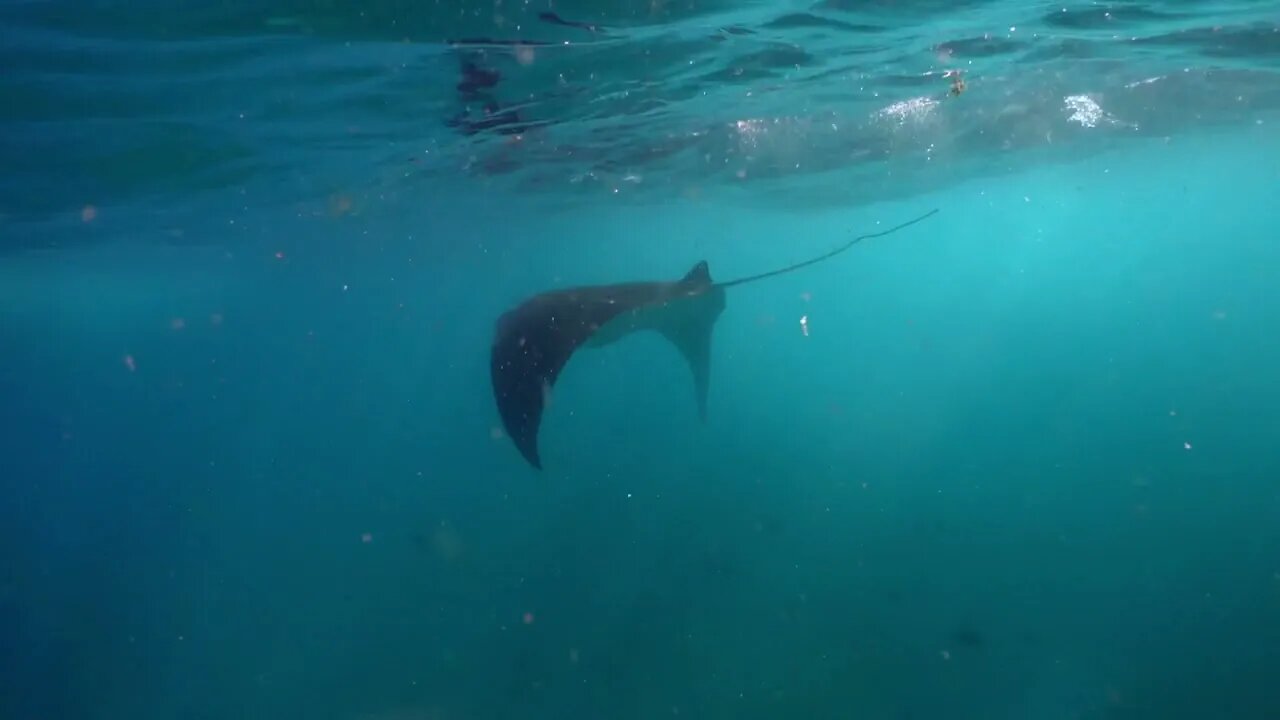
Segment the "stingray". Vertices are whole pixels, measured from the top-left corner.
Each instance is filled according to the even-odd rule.
[[[543,469],[538,447],[539,426],[553,386],[575,352],[582,347],[603,347],[641,330],[657,331],[677,348],[691,368],[699,418],[705,421],[710,380],[711,341],[714,324],[725,307],[725,289],[794,271],[838,255],[863,240],[885,236],[924,220],[939,211],[934,209],[912,220],[880,232],[859,236],[826,253],[779,269],[723,282],[713,282],[707,261],[699,261],[682,278],[672,281],[640,281],[568,288],[536,294],[500,316],[496,324],[490,359],[492,389],[504,428],[523,458],[536,469]]]

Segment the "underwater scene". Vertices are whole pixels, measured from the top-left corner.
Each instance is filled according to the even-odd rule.
[[[188,0],[0,0],[0,719],[655,720],[1278,720],[1280,715],[1280,3],[1255,0],[482,0]]]

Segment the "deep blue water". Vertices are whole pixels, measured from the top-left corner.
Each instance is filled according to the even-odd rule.
[[[7,2],[0,3],[0,612],[0,718],[303,718],[459,720],[498,718],[1243,719],[1280,717],[1280,283],[1280,6],[1273,2],[914,2],[310,3]],[[572,285],[678,278],[701,259],[723,280],[795,262],[938,207],[936,217],[799,272],[730,289],[714,335],[708,420],[698,421],[688,367],[658,334],[576,354],[555,386],[540,440],[545,471],[531,470],[503,432],[490,386],[489,352],[497,317],[530,294]]]

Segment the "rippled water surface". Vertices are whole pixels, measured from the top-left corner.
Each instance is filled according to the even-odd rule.
[[[1203,128],[1266,121],[1280,102],[1274,71],[1280,47],[1274,2],[1067,3],[931,2],[704,3],[659,1],[630,3],[362,3],[345,8],[339,3],[117,3],[9,2],[3,7],[6,129],[1,150],[8,166],[2,210],[18,218],[43,217],[84,204],[176,199],[237,184],[285,183],[291,196],[307,200],[339,188],[414,188],[431,181],[549,195],[548,202],[575,202],[614,194],[648,202],[708,191],[728,200],[814,207],[855,204],[1113,147],[1142,138],[1167,138]],[[962,71],[966,92],[951,96],[951,71]]]

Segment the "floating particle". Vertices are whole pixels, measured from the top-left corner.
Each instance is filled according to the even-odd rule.
[[[353,202],[350,196],[342,193],[331,195],[328,201],[328,208],[331,217],[339,217],[348,213],[352,210]]]
[[[131,354],[127,354],[122,358],[123,363],[127,369],[131,372],[136,371],[136,363],[134,358]]]
[[[185,319],[180,317],[175,318],[171,319],[170,324],[171,329],[175,331],[179,331],[185,328],[186,323]]]
[[[368,544],[372,542],[373,538],[372,533],[366,532],[361,534],[361,543]]]
[[[522,617],[522,622],[526,625],[530,625],[534,623],[535,619],[534,613],[526,611]]]
[[[531,46],[518,46],[515,50],[515,56],[518,63],[527,66],[532,64],[535,60],[535,50]]]
[[[285,253],[282,251],[277,251],[274,253],[274,257],[278,260],[283,260],[285,257]]]
[[[95,206],[91,205],[85,205],[81,211],[81,218],[82,222],[87,223],[94,221],[97,216],[97,210]]]
[[[1188,450],[1192,449],[1192,445],[1188,442],[1184,442],[1184,449]]]
[[[806,337],[808,337],[809,333],[807,315],[800,317],[800,325],[802,330],[802,334]]]
[[[949,661],[951,656],[949,650],[941,650],[940,655],[944,661]]]
[[[492,426],[490,430],[490,436],[492,440],[499,440],[503,439],[504,435],[503,431],[500,427],[496,426]]]
[[[431,542],[432,550],[442,559],[450,562],[459,558],[465,550],[464,543],[458,531],[446,521],[441,521],[433,531]]]
[[[212,313],[209,318],[211,324],[215,326],[220,326],[223,322],[223,315],[220,313]]]

